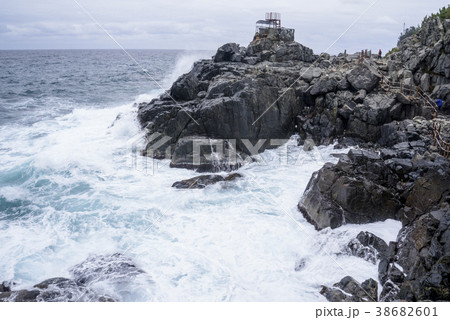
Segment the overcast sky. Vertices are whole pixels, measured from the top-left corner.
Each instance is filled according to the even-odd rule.
[[[279,0],[238,0],[217,1],[195,0],[166,0],[162,1],[142,0],[76,0],[82,5],[126,48],[135,49],[201,49],[214,50],[219,46],[228,42],[235,42],[246,46],[251,40],[254,33],[256,20],[263,19],[265,11],[281,12],[282,26],[294,28],[297,41],[313,49],[315,53],[320,53],[331,45],[371,3],[376,2],[362,17],[328,52],[333,53],[342,52],[345,48],[349,53],[367,48],[375,51],[381,48],[385,52],[395,45],[404,23],[408,26],[419,24],[425,15],[435,12],[449,3],[442,0]],[[101,30],[92,21],[76,4],[74,0],[1,0],[0,19],[0,49],[102,49],[117,48],[116,44]]]

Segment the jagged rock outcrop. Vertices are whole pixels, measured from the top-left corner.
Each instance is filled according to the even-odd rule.
[[[396,301],[400,300],[415,301],[429,300],[433,301],[450,300],[449,282],[450,260],[450,162],[444,158],[426,152],[422,157],[423,146],[412,147],[406,142],[381,151],[379,155],[364,151],[351,152],[335,166],[328,164],[321,170],[323,174],[311,179],[310,185],[305,194],[309,202],[301,201],[299,205],[306,218],[318,227],[335,227],[344,222],[347,216],[351,216],[352,222],[356,219],[365,219],[369,208],[362,206],[360,212],[350,211],[354,202],[359,203],[360,195],[349,194],[348,202],[340,203],[338,198],[329,192],[337,176],[353,176],[357,174],[362,181],[368,179],[377,186],[371,190],[376,194],[378,187],[389,189],[398,205],[396,218],[402,221],[403,226],[398,235],[396,242],[390,242],[388,246],[383,240],[367,232],[362,232],[348,244],[348,252],[373,263],[378,263],[379,281],[381,288],[380,301]],[[321,293],[331,301],[360,301],[349,295],[342,292],[342,285],[333,285],[337,288],[323,288]],[[379,213],[375,215],[375,219],[384,220],[384,208],[379,209]]]
[[[367,232],[363,232],[350,242],[347,250],[352,254],[378,264],[379,278],[381,289],[380,301],[395,301],[399,300],[418,301],[428,300],[437,301],[450,299],[449,289],[450,245],[450,161],[426,150],[424,141],[419,140],[420,134],[412,129],[420,130],[424,121],[418,119],[418,125],[414,126],[408,121],[409,135],[405,141],[383,149],[376,153],[362,150],[352,150],[335,165],[327,164],[312,177],[303,198],[299,203],[299,207],[305,217],[319,229],[329,227],[334,228],[346,223],[365,223],[369,221],[382,221],[388,217],[401,220],[403,225],[397,237],[397,241],[386,244],[382,240]],[[343,294],[329,288],[324,291],[329,299],[344,299]]]
[[[349,242],[348,247],[349,253],[355,256],[360,257],[367,261],[371,262],[375,264],[378,260],[386,258],[388,253],[389,248],[385,241],[373,234],[369,232],[365,232],[361,231],[357,236],[357,237]]]
[[[327,227],[336,228],[346,223],[352,223],[361,224],[398,218],[398,211],[400,207],[400,202],[396,195],[394,180],[396,176],[396,172],[384,166],[384,160],[376,153],[365,151],[351,150],[347,157],[341,158],[337,165],[327,164],[320,170],[313,175],[307,187],[303,198],[299,203],[298,207],[306,219],[312,223],[319,230]]]
[[[378,283],[373,279],[369,279],[365,281],[361,284],[351,277],[347,276],[342,279],[337,283],[335,283],[332,287],[322,286],[320,293],[325,296],[326,299],[331,302],[374,302],[378,301]]]
[[[405,210],[403,222],[404,226],[400,231],[396,242],[391,242],[389,253],[379,264],[379,276],[380,282],[383,287],[380,297],[381,301],[392,301],[397,300],[418,301],[429,300],[433,301],[450,300],[450,244],[450,209],[447,208],[428,212],[417,216],[412,209]]]
[[[330,227],[335,228],[347,223],[366,223],[390,219],[400,219],[402,214],[401,208],[411,207],[416,214],[427,212],[433,208],[448,205],[448,195],[450,191],[450,164],[445,158],[432,156],[428,153],[424,156],[426,150],[422,144],[413,141],[396,144],[390,149],[383,149],[378,153],[360,150],[350,150],[347,156],[343,156],[336,165],[329,163],[313,175],[298,206],[304,217],[319,229]]]
[[[379,82],[381,78],[366,67],[366,66],[362,65],[352,70],[347,76],[348,81],[355,90],[365,90],[365,92],[369,92],[373,90]]]

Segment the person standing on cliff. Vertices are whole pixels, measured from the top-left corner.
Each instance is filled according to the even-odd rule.
[[[435,102],[438,107],[439,112],[443,104],[443,101],[440,99],[436,100]]]
[[[378,59],[380,60],[382,57],[382,51],[380,48],[378,54]]]

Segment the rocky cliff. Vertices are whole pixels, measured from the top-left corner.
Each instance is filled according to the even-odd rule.
[[[413,99],[394,93],[387,93],[379,84],[382,74],[364,65],[358,65],[358,55],[331,57],[327,55],[315,56],[311,50],[293,41],[293,34],[282,29],[274,29],[265,35],[258,34],[246,49],[232,42],[220,47],[213,59],[196,62],[189,73],[182,75],[172,86],[169,92],[150,102],[139,104],[138,117],[150,140],[144,154],[157,158],[171,158],[171,166],[189,168],[201,171],[213,171],[236,168],[240,164],[226,156],[232,151],[238,152],[238,160],[254,154],[254,146],[258,144],[257,153],[267,148],[278,146],[270,141],[289,138],[292,134],[299,134],[303,141],[311,139],[318,144],[330,144],[337,138],[348,137],[364,142],[377,142],[381,137],[381,128],[384,124],[420,115],[430,118],[430,110]],[[211,145],[222,150],[220,159],[210,160],[211,146],[195,147],[195,141],[210,141],[210,139],[224,139],[217,142],[212,140]],[[168,143],[155,147],[152,138],[155,134],[165,136]],[[194,159],[198,154],[200,159]]]
[[[442,112],[450,113],[450,20],[437,17],[424,19],[422,26],[415,33],[399,42],[397,50],[388,56],[387,65],[390,77],[395,81],[400,81],[407,85],[412,84],[420,86],[423,90],[445,101]]]

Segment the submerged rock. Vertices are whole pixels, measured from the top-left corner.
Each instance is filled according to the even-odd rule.
[[[33,289],[16,291],[2,284],[3,292],[0,291],[0,301],[29,302],[111,302],[118,300],[107,294],[98,293],[98,289],[92,289],[90,286],[97,283],[106,281],[110,285],[117,283],[125,284],[138,275],[145,272],[138,268],[131,259],[117,252],[116,254],[103,256],[92,256],[83,262],[71,268],[73,279],[58,277],[45,280],[33,286]]]
[[[218,175],[203,175],[199,176],[189,179],[178,181],[171,186],[178,189],[202,189],[209,185],[219,183],[217,182],[232,181],[243,176],[237,173],[233,173],[225,177]]]
[[[132,278],[145,272],[136,266],[134,262],[129,258],[119,253],[111,255],[99,256],[91,256],[83,262],[71,268],[70,271],[73,275],[76,282],[84,284],[90,284],[106,280],[113,281]]]
[[[7,302],[114,302],[116,300],[109,296],[105,295],[100,295],[94,291],[88,288],[84,285],[73,280],[65,278],[51,278],[53,279],[48,279],[34,286],[35,289],[14,291],[0,293],[0,301]]]

